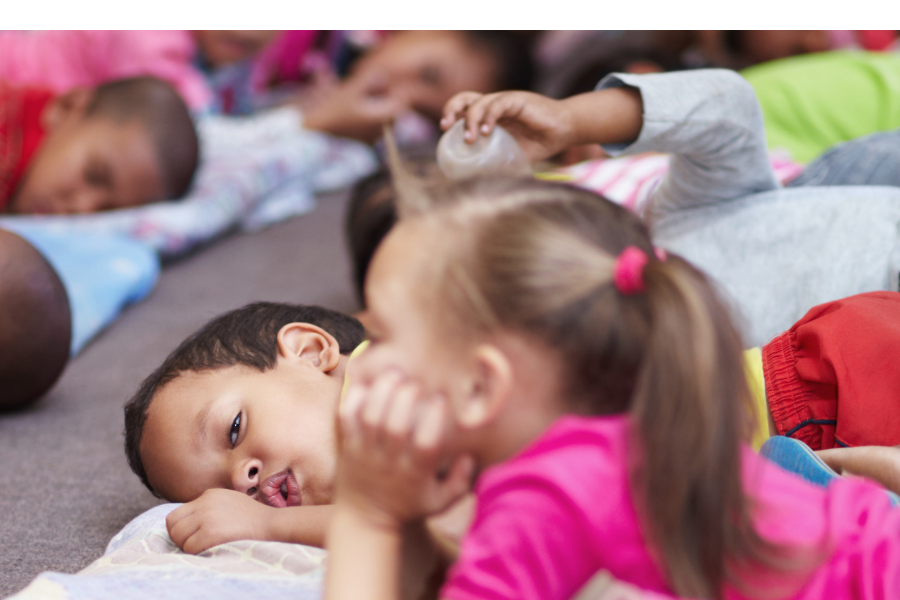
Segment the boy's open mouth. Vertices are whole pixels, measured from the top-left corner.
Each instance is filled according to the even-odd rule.
[[[278,508],[290,506],[301,506],[302,502],[299,485],[291,470],[286,470],[269,477],[261,484],[259,492],[259,499],[266,505]]]

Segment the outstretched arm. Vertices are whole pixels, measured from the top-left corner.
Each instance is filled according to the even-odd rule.
[[[670,170],[654,194],[651,217],[671,211],[729,200],[779,187],[769,161],[761,112],[752,87],[736,73],[724,70],[699,70],[690,72],[641,75],[612,74],[603,80],[596,91],[558,101],[526,92],[504,92],[488,95],[466,92],[455,96],[445,107],[442,127],[446,129],[460,118],[465,118],[468,140],[489,133],[497,123],[511,132],[533,160],[543,159],[573,146],[598,143],[611,155],[662,152],[672,154]]]

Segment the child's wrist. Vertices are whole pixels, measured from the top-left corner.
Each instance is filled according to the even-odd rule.
[[[335,505],[334,519],[352,523],[355,526],[387,532],[400,534],[405,526],[404,520],[372,505],[363,502],[338,499]]]
[[[580,142],[578,123],[578,117],[576,109],[573,105],[565,100],[559,100],[558,103],[559,108],[558,112],[559,124],[557,127],[558,151],[563,151],[576,146],[582,145],[587,142]]]

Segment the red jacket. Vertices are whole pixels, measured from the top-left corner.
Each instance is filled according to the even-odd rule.
[[[900,445],[900,292],[871,292],[816,306],[791,328],[764,347],[762,353],[767,399],[778,433],[799,439],[815,450],[844,446],[877,445]]]
[[[54,96],[51,91],[41,88],[15,87],[0,82],[0,213],[4,210],[16,190],[45,134],[41,119],[45,107]]]

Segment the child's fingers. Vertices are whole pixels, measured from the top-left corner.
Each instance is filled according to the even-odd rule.
[[[511,94],[503,94],[497,96],[485,109],[481,121],[480,134],[487,135],[491,133],[499,120],[505,117],[513,117],[521,113],[522,105],[522,100]]]
[[[377,378],[371,387],[363,405],[361,415],[362,422],[370,427],[380,425],[387,410],[388,404],[401,380],[400,374],[395,371],[391,371]]]
[[[169,530],[169,536],[176,545],[184,550],[188,539],[200,529],[200,520],[192,518],[183,518],[173,525]]]
[[[484,94],[475,92],[461,92],[452,97],[445,105],[443,110],[443,114],[440,125],[443,130],[446,130],[462,117],[468,107]]]
[[[466,112],[466,118],[464,138],[467,142],[472,143],[478,138],[483,122],[484,116],[492,103],[494,103],[501,94],[490,94],[480,98],[469,106]]]
[[[402,381],[402,375],[396,371],[391,371],[375,379],[375,383],[371,387],[361,411],[359,420],[360,424],[361,441],[366,452],[377,449],[384,450],[384,419],[393,400],[398,388]]]
[[[169,513],[166,518],[166,526],[169,531],[173,528],[175,524],[191,515],[194,511],[194,507],[193,503],[186,503],[177,508]]]
[[[436,395],[425,401],[413,432],[413,443],[421,462],[429,462],[435,454],[443,437],[445,422],[446,405],[443,396]]]
[[[418,398],[420,393],[417,385],[413,383],[407,383],[399,387],[388,410],[385,421],[385,430],[395,451],[400,449],[408,444]]]
[[[184,552],[191,554],[198,554],[217,544],[210,541],[204,533],[199,529],[186,539],[182,548]]]
[[[365,401],[368,390],[366,386],[359,384],[355,385],[351,384],[346,393],[339,406],[339,414],[341,423],[342,435],[345,444],[354,444],[358,441],[359,435],[358,413]]]

